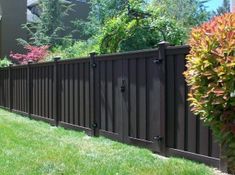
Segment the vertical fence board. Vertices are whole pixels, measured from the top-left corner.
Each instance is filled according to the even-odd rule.
[[[185,134],[185,86],[184,81],[185,81],[182,75],[183,72],[185,68],[184,65],[184,56],[182,55],[177,55],[176,60],[176,67],[175,65],[176,71],[176,75],[177,79],[176,84],[176,101],[178,104],[177,103],[176,116],[177,116],[176,123],[176,128],[177,136],[176,147],[179,149],[184,150]]]
[[[16,72],[17,73],[16,76],[17,81],[16,85],[18,86],[15,86],[19,88],[16,88],[16,94],[17,98],[16,105],[16,110],[19,110],[20,98],[20,92],[19,94],[20,90],[20,73],[17,69]]]
[[[42,67],[41,70],[42,84],[42,93],[41,91],[42,95],[42,115],[40,116],[45,116],[45,67]]]
[[[61,69],[61,121],[65,121],[65,67],[63,66],[66,66],[62,64],[60,65]]]
[[[138,91],[138,97],[139,95],[138,103],[139,123],[139,127],[138,125],[139,131],[139,138],[142,139],[146,139],[146,78],[145,59],[139,59],[138,62],[138,75],[137,73],[138,81],[138,85],[137,83]]]
[[[20,74],[19,81],[19,85],[20,83],[19,88],[20,86],[19,91],[19,106],[18,110],[21,111],[23,111],[22,107],[23,105],[23,101],[24,103],[23,98],[24,98],[23,95],[22,84],[23,86],[23,70],[21,69],[19,69],[19,73],[20,71],[19,76]]]
[[[85,126],[84,123],[84,116],[85,118],[84,108],[85,104],[84,103],[84,86],[85,88],[84,79],[84,65],[82,64],[80,64],[80,69],[79,67],[80,75],[79,73],[80,79],[80,84],[79,82],[80,86],[80,124],[81,126]]]
[[[175,130],[176,132],[175,125],[176,121],[175,120],[175,110],[176,112],[175,105],[175,77],[174,79],[175,73],[175,60],[174,56],[168,56],[167,59],[167,78],[168,82],[167,87],[167,104],[168,108],[167,113],[167,120],[166,118],[167,124],[167,146],[170,147],[175,148]]]
[[[85,76],[84,74],[85,80],[84,79],[85,87],[84,85],[85,89],[85,94],[84,98],[85,102],[85,113],[84,117],[85,121],[85,127],[89,128],[90,126],[90,97],[89,99],[90,95],[89,78],[90,78],[89,73],[89,65],[88,63],[84,63],[85,69]]]
[[[188,105],[188,111],[187,109],[188,115],[188,121],[187,125],[188,129],[188,135],[187,133],[188,139],[187,138],[188,142],[188,147],[187,151],[189,151],[195,153],[196,153],[197,149],[196,147],[197,145],[197,135],[196,131],[197,133],[196,125],[197,121],[196,123],[196,116],[194,116],[190,110],[190,108]]]
[[[53,111],[54,109],[53,100],[53,82],[57,80],[55,80],[53,81],[54,70],[51,68],[49,68],[48,71],[48,117],[52,119],[54,119]],[[58,91],[60,87],[59,88],[59,84],[58,83],[56,87],[57,91]],[[59,110],[60,109],[56,109],[54,110]],[[57,68],[58,69],[58,65]],[[56,71],[58,72],[58,70]],[[56,117],[58,117],[57,115]],[[57,94],[58,96],[58,93]],[[55,102],[56,104],[56,101]],[[56,116],[56,113],[55,114]],[[57,114],[58,116],[58,113]]]
[[[136,69],[137,65],[136,63],[136,59],[131,59],[129,63],[129,71],[130,77],[129,75],[130,87],[129,85],[130,101],[129,107],[130,113],[130,123],[129,125],[130,129],[130,133],[129,133],[131,137],[137,138],[137,102],[137,93],[136,86],[137,78]]]
[[[49,96],[48,89],[49,91],[48,87],[49,75],[48,67],[45,67],[45,73],[44,82],[45,80],[44,84],[45,88],[44,86],[45,92],[45,102],[44,100],[45,106],[45,117],[48,118],[49,118],[48,109],[49,105],[48,102]]]
[[[39,102],[38,104],[39,100],[39,77],[38,68],[35,68],[35,87],[36,85],[35,92],[35,99],[34,97],[35,101],[35,107],[36,105],[35,109],[35,113],[33,114],[38,115],[39,115]]]
[[[107,117],[106,108],[107,110],[106,105],[107,101],[106,94],[107,93],[106,86],[107,82],[106,77],[107,73],[106,72],[106,64],[105,62],[101,62],[100,65],[100,83],[101,87],[100,91],[101,97],[100,101],[101,99],[100,106],[101,110],[100,121],[101,122],[100,126],[102,130],[106,130],[106,115]]]
[[[74,69],[73,64],[70,64],[69,67],[69,81],[70,79],[69,84],[69,90],[70,104],[69,102],[70,106],[69,104],[70,118],[69,123],[74,124],[75,124],[74,115],[74,93],[75,95],[74,90],[74,71],[73,73]]]
[[[130,112],[129,108],[130,104],[130,92],[129,87],[130,89],[130,83],[129,79],[130,77],[129,72],[130,74],[129,68],[129,64],[130,64],[129,60],[125,59],[123,59],[122,64],[122,77],[124,82],[125,88],[124,92],[122,92],[122,100],[123,98],[122,107],[122,138],[123,142],[129,142],[130,124]]]
[[[114,110],[113,107],[115,104],[114,105],[113,94],[113,90],[115,85],[116,85],[113,78],[113,63],[112,61],[108,61],[106,67],[107,65],[107,73],[106,71],[107,77],[107,106],[106,104],[107,116],[106,120],[107,122],[107,130],[111,132],[115,132],[113,126],[114,121],[115,123],[115,118],[113,110]]]
[[[115,61],[112,63],[116,66],[113,66],[113,81],[115,80],[114,84],[113,101],[113,114],[115,118],[114,119],[115,124],[115,128],[114,132],[120,135],[121,135],[122,129],[122,119],[118,116],[122,116],[122,101],[120,97],[121,96],[122,96],[120,89],[122,82],[122,61],[120,60],[116,61]]]
[[[100,120],[101,116],[101,79],[100,75],[101,71],[100,62],[96,62],[96,67],[94,73],[94,80],[95,78],[94,85],[94,92],[95,100],[94,104],[95,106],[94,115],[97,126],[97,128],[98,130],[101,126]],[[98,134],[97,132],[96,134]]]
[[[80,90],[79,79],[79,64],[75,64],[74,67],[74,111],[75,123],[76,125],[80,125],[79,117],[81,117],[79,111],[80,113],[80,107],[79,94]]]
[[[199,137],[200,139],[199,144],[200,142],[199,147],[199,153],[203,155],[208,155],[209,151],[208,149],[209,147],[209,131],[207,127],[206,128],[201,120],[200,123],[200,137]]]
[[[65,67],[65,121],[63,122],[70,123],[70,116],[69,118],[70,114],[69,107],[71,105],[70,103],[69,88],[70,90],[69,78],[70,80],[69,73],[70,70],[69,69],[69,64],[66,64]]]

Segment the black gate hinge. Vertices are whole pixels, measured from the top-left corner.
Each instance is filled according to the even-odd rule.
[[[159,142],[161,142],[163,139],[164,138],[160,136],[157,136],[153,137],[153,139]]]
[[[90,63],[90,65],[92,68],[96,68],[97,66],[97,64],[93,62],[94,63]]]
[[[154,60],[153,58],[153,63],[156,64],[160,64],[162,61],[162,59],[156,58]]]
[[[93,124],[92,122],[92,128],[95,129],[96,129],[98,125],[97,124],[95,121]]]

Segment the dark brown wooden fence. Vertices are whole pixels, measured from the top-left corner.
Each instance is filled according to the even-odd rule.
[[[169,156],[178,156],[206,163],[213,166],[219,167],[220,163],[220,151],[219,146],[215,142],[211,132],[207,127],[203,126],[202,122],[190,112],[189,105],[187,101],[187,88],[184,78],[182,74],[185,69],[185,57],[189,51],[189,46],[181,46],[177,47],[169,46],[165,43],[160,43],[158,49],[145,50],[133,52],[117,54],[96,56],[94,53],[88,58],[59,61],[52,62],[9,67],[0,70],[0,106],[7,109],[29,116],[31,118],[46,121],[54,125],[62,126],[67,128],[84,131],[90,135],[100,136],[104,136],[115,140],[148,148],[155,152]]]

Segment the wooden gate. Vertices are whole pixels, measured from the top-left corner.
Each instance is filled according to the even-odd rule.
[[[158,50],[152,50],[151,52],[147,51],[143,51],[135,54],[120,54],[109,57],[101,56],[96,58],[95,63],[97,64],[96,71],[96,79],[100,79],[100,84],[97,84],[95,91],[99,91],[99,102],[100,115],[96,116],[100,126],[99,135],[107,137],[127,143],[149,148],[154,151],[160,152],[159,142],[163,141],[160,124],[160,111],[161,107],[160,96],[161,88],[160,83],[161,67],[164,64],[158,64]]]

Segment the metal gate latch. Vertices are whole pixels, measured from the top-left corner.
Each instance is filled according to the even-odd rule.
[[[121,92],[125,92],[125,80],[122,80],[122,84],[120,88]]]

